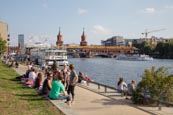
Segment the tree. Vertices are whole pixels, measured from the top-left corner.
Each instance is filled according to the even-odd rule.
[[[164,58],[173,59],[173,42],[169,41],[170,42],[162,42],[158,43],[155,49],[155,52],[157,52],[160,58]]]
[[[149,55],[152,54],[153,50],[152,46],[146,41],[143,42],[139,44],[135,43],[137,44],[134,44],[135,47],[139,49],[139,53],[141,54],[145,54]]]
[[[132,98],[135,103],[139,103],[144,102],[141,100],[145,100],[145,98],[146,96],[154,99],[168,101],[168,102],[173,101],[173,75],[169,75],[168,70],[167,68],[163,67],[161,67],[156,70],[155,67],[152,67],[151,70],[146,69],[142,77],[142,79],[137,86],[136,93],[135,91]]]
[[[4,41],[0,36],[0,55],[4,53],[5,52],[7,47],[6,44],[7,43],[5,39]]]

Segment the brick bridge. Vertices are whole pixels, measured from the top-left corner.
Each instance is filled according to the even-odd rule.
[[[97,56],[102,57],[110,57],[108,58],[112,57],[111,58],[115,57],[120,53],[128,54],[129,53],[133,53],[136,49],[135,47],[125,46],[66,46],[67,52],[68,50],[68,55],[74,57],[99,57]]]

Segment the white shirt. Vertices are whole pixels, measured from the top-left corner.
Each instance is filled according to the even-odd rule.
[[[29,74],[28,82],[29,81],[33,81],[34,83],[37,76],[35,72],[31,71]]]
[[[118,87],[119,90],[123,91],[127,90],[127,85],[123,80],[122,82]]]

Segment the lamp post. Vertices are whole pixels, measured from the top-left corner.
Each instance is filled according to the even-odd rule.
[[[10,40],[10,34],[8,34],[8,40],[7,38],[8,48],[8,54],[9,56],[9,52],[10,48],[9,49],[10,42],[9,44]]]

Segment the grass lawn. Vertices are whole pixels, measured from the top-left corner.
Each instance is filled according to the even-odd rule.
[[[16,81],[15,77],[19,76],[18,75],[14,70],[8,67],[1,62],[1,59],[0,61],[0,115],[64,115],[63,113],[54,106],[47,100],[45,98],[38,95],[35,89],[26,88],[25,86],[18,81]]]

